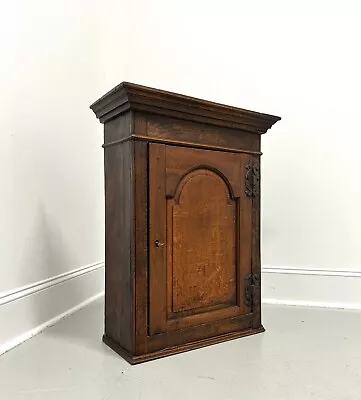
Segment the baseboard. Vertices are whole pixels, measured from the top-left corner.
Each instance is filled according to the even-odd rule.
[[[329,308],[348,309],[361,310],[361,271],[351,270],[330,270],[309,268],[277,267],[264,266],[262,269],[262,302],[265,304],[272,304],[292,306],[322,307]]]
[[[91,303],[103,295],[104,285],[104,263],[101,262],[76,269],[72,271],[4,293],[0,293],[0,319],[1,323],[0,336],[0,355],[11,349],[67,316]],[[267,304],[273,304],[291,306],[319,307],[361,310],[361,271],[333,270],[324,270],[308,268],[279,267],[263,266],[262,271],[262,303]]]
[[[0,319],[1,323],[0,336],[0,355],[11,349],[67,316],[91,303],[103,295],[104,287],[104,263],[102,262],[79,268],[75,270],[7,292],[0,294]]]

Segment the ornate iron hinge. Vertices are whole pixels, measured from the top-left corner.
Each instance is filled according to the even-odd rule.
[[[260,189],[259,190],[260,183],[260,179],[259,166],[255,165],[248,164],[247,166],[246,164],[245,185],[245,192],[248,197],[255,197],[259,195]]]
[[[258,300],[259,294],[258,294],[260,287],[260,280],[259,275],[249,273],[251,274],[246,275],[245,280],[246,283],[245,288],[245,305],[248,307],[252,307]]]

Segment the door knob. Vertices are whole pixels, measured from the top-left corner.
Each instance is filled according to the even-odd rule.
[[[164,243],[160,242],[161,241],[157,240],[155,241],[155,245],[157,248],[165,246],[164,245]]]

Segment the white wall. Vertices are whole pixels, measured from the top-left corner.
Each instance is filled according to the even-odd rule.
[[[359,20],[361,5],[326,1],[306,1],[295,7],[295,2],[283,1],[264,2],[187,0],[171,2],[159,0],[151,2],[134,1],[133,10],[137,23],[132,26],[130,53],[131,66],[127,73],[126,79],[238,106],[280,115],[283,119],[263,137],[263,262],[268,265],[330,268],[361,269],[361,210],[361,186],[358,181],[361,164],[358,145],[361,137],[359,119],[359,94],[361,90],[361,56],[358,50],[361,31]]]
[[[157,0],[151,2],[133,1],[130,13],[129,64],[122,79],[254,110],[280,115],[283,119],[263,137],[262,223],[263,227],[262,262],[268,268],[264,271],[280,272],[282,276],[265,275],[265,297],[275,299],[292,297],[292,293],[281,293],[291,278],[290,274],[285,277],[282,268],[301,268],[307,277],[305,284],[298,278],[295,282],[301,286],[301,299],[338,302],[348,290],[347,284],[318,285],[318,290],[307,288],[315,269],[332,270],[361,273],[361,188],[359,175],[361,168],[360,153],[359,96],[361,89],[360,22],[361,5],[356,1],[262,1]],[[352,302],[358,302],[361,308],[361,279],[353,276],[357,281],[359,291],[352,290]],[[325,291],[321,299],[314,297],[317,291]],[[120,80],[115,78],[111,87]]]
[[[265,275],[265,298],[271,301],[361,305],[361,248],[359,241],[361,230],[361,205],[358,110],[358,96],[361,91],[359,44],[361,29],[358,19],[361,10],[357,1],[302,1],[229,1],[181,0],[126,1],[15,0],[1,4],[1,76],[0,217],[0,346],[10,338],[47,321],[102,290],[103,268],[91,266],[104,258],[102,128],[88,107],[100,95],[123,80],[130,81],[281,116],[282,120],[263,139],[262,253]],[[20,298],[33,288],[35,295]],[[319,279],[319,269],[326,271]]]
[[[98,1],[50,0],[14,0],[1,5],[1,53],[1,114],[0,179],[1,185],[0,206],[0,348],[16,336],[45,322],[103,290],[103,269],[87,267],[104,260],[104,228],[102,127],[88,107],[105,88],[102,71],[101,44]],[[53,278],[62,275],[61,280]]]

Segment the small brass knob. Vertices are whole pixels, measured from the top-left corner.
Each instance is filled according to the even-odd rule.
[[[155,242],[155,246],[158,247],[156,248],[163,247],[165,244],[161,242],[158,240],[156,240]]]

